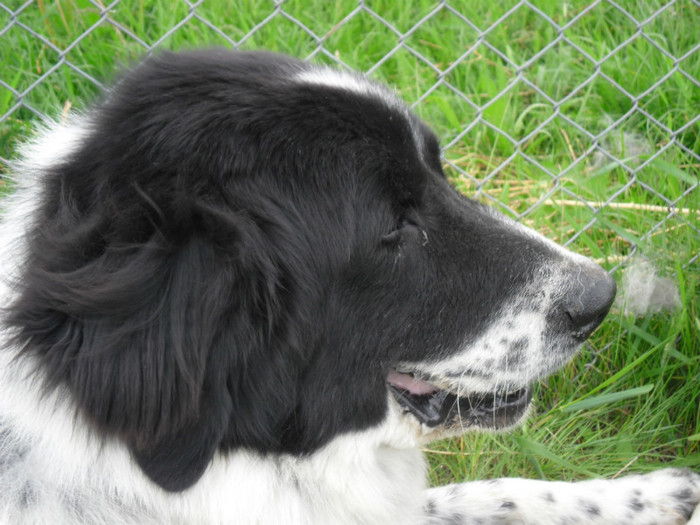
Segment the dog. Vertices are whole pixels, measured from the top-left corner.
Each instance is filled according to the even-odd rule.
[[[617,479],[564,483],[502,478],[427,489],[421,444],[470,431],[506,430],[525,420],[531,403],[531,385],[566,364],[607,314],[615,294],[615,282],[601,267],[455,191],[444,176],[437,137],[387,88],[360,75],[316,66],[272,53],[210,50],[153,55],[122,77],[99,105],[79,116],[46,126],[22,151],[13,168],[14,192],[4,199],[0,230],[2,321],[0,363],[0,524],[538,524],[686,524],[700,498],[700,480],[694,472],[670,469]]]

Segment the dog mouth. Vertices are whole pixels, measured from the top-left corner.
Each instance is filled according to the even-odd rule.
[[[455,392],[439,388],[412,372],[400,372],[392,369],[387,378],[390,390],[404,411],[411,414],[420,422],[428,427],[433,428],[438,426],[487,429],[492,430],[505,429],[518,423],[526,413],[532,399],[532,392],[530,386],[514,389],[501,391],[497,389],[492,393],[478,392]]]

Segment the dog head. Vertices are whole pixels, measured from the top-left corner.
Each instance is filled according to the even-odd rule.
[[[210,51],[162,55],[145,61],[116,85],[104,102],[79,122],[80,136],[72,150],[43,171],[41,201],[28,238],[28,254],[8,320],[25,357],[33,360],[47,387],[65,386],[72,400],[100,432],[123,439],[146,474],[166,490],[181,490],[196,482],[217,450],[250,449],[264,453],[310,454],[340,434],[378,425],[392,409],[430,436],[471,428],[505,428],[521,419],[530,401],[529,385],[564,364],[606,315],[614,296],[614,282],[601,268],[453,190],[442,171],[439,146],[434,134],[387,89],[354,74],[342,73],[271,54]]]

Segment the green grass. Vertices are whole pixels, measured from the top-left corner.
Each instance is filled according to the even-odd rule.
[[[284,3],[282,9],[324,40],[324,49],[353,68],[372,71],[372,76],[391,84],[436,131],[445,145],[446,171],[460,191],[494,203],[551,238],[601,262],[621,281],[620,263],[636,249],[679,284],[683,304],[676,312],[636,320],[615,310],[571,365],[539,386],[536,416],[522,429],[503,435],[472,435],[434,445],[430,454],[434,482],[500,475],[568,479],[652,469],[660,464],[700,466],[700,335],[699,264],[700,190],[697,186],[700,166],[690,151],[700,155],[700,121],[684,127],[699,114],[700,87],[677,71],[652,91],[648,90],[672,68],[674,62],[642,37],[615,54],[610,52],[635,34],[635,25],[622,13],[606,2],[585,13],[587,2],[544,0],[535,3],[546,15],[561,25],[582,14],[564,35],[595,60],[606,59],[599,71],[639,100],[635,102],[600,75],[586,82],[597,69],[589,59],[567,43],[559,43],[534,61],[530,59],[558,35],[549,22],[524,7],[487,32],[486,41],[515,63],[528,65],[520,71],[478,39],[478,32],[445,8],[404,38],[405,44],[445,72],[442,85],[429,91],[441,77],[429,65],[405,48],[395,49],[399,38],[382,22],[364,10],[341,26],[339,22],[358,6],[354,1],[309,0]],[[173,49],[229,44],[223,33],[246,49],[267,48],[331,64],[304,27],[278,13],[254,33],[249,32],[276,11],[272,2],[208,0],[196,12],[220,31],[193,17],[167,37],[166,32],[189,16],[185,2],[124,0],[110,11],[109,18],[124,28],[104,23],[89,31],[104,16],[88,0],[38,1],[19,14],[17,21],[43,36],[49,46],[15,23],[0,38],[0,80],[22,93],[54,67],[64,49],[66,61],[107,85],[117,69],[136,60],[145,50],[130,34],[148,44]],[[64,111],[84,108],[100,91],[100,87],[64,63],[23,96],[21,107],[17,96],[0,85],[0,167],[2,171],[22,137],[29,136],[38,111],[59,118]],[[684,56],[699,42],[700,8],[682,0],[643,27],[649,37],[678,58]],[[436,8],[430,0],[378,0],[366,5],[403,34]],[[463,1],[449,2],[483,32],[512,8],[513,3]],[[621,5],[641,21],[661,7],[661,1],[621,1]],[[689,75],[700,80],[700,51],[683,58],[679,65]],[[593,140],[566,119],[590,131],[622,164],[593,153]],[[519,148],[497,131],[481,122],[454,141],[479,115],[520,142]],[[672,130],[680,130],[673,145],[668,133],[634,108],[644,111]],[[0,32],[11,16],[0,10]],[[24,2],[12,0],[3,3],[14,10]],[[669,201],[681,209],[674,215],[667,211]],[[609,134],[602,131],[626,116]],[[455,61],[470,48],[473,52],[455,65]],[[556,111],[547,97],[561,102]],[[610,203],[603,208],[585,203]],[[534,84],[545,96],[520,78]]]

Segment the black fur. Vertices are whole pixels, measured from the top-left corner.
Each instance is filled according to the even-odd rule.
[[[126,439],[143,470],[166,490],[181,490],[196,482],[217,449],[249,448],[262,452],[311,453],[340,433],[375,425],[387,411],[386,373],[398,361],[428,361],[446,357],[484,330],[490,313],[531,279],[534,271],[555,255],[546,247],[517,234],[480,205],[457,194],[442,175],[436,138],[421,122],[381,99],[326,86],[295,83],[290,77],[312,66],[271,54],[211,51],[161,55],[150,59],[122,79],[92,116],[89,136],[72,156],[50,171],[37,225],[30,234],[30,254],[9,320],[26,352],[36,356],[52,387],[64,384],[99,430]]]

